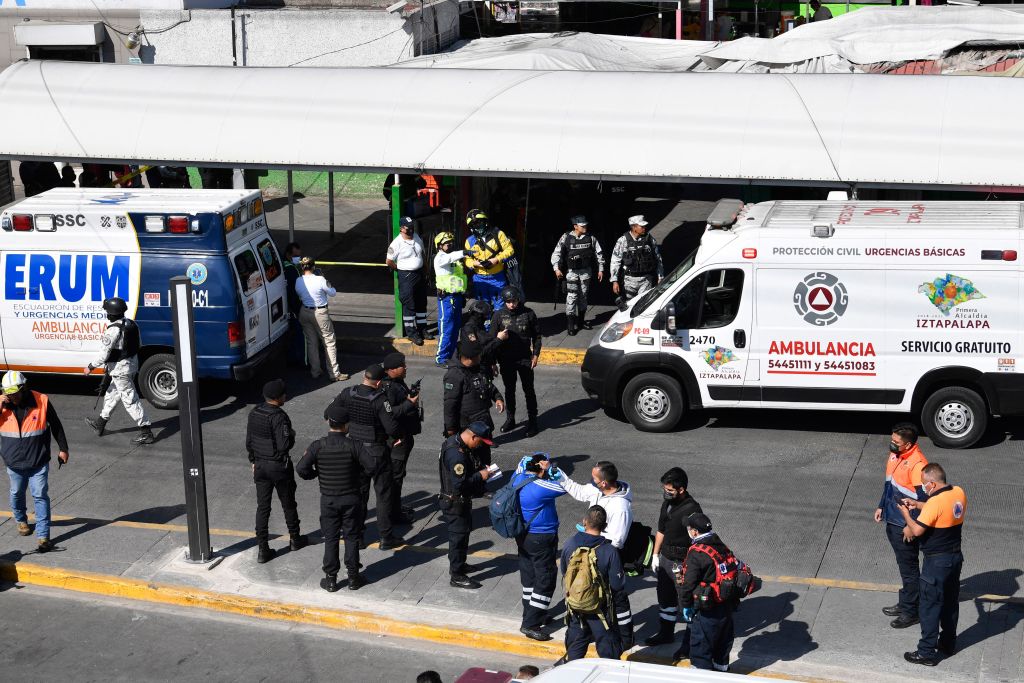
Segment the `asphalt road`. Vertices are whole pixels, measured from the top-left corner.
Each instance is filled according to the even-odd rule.
[[[644,434],[602,412],[581,390],[577,367],[540,367],[538,377],[542,433],[526,440],[522,429],[499,437],[494,459],[505,468],[513,467],[523,454],[537,450],[549,451],[577,481],[586,481],[592,462],[610,458],[633,488],[635,516],[653,525],[660,505],[660,474],[676,464],[689,471],[691,493],[700,501],[727,543],[760,574],[896,583],[899,575],[883,532],[871,519],[881,491],[889,428],[901,415],[745,410],[695,415],[673,434]],[[55,514],[149,522],[184,522],[178,414],[151,410],[159,442],[149,447],[131,448],[134,427],[119,407],[101,440],[82,421],[93,412],[92,379],[40,377],[34,387],[49,393],[68,430],[72,449],[72,464],[51,475],[50,488]],[[994,425],[980,447],[965,451],[942,451],[923,441],[924,453],[945,466],[953,482],[963,486],[970,500],[965,531],[965,591],[1020,596],[1024,549],[1020,543],[1019,521],[1024,515],[1024,464],[1019,429],[1007,420]],[[203,424],[211,526],[224,529],[252,529],[254,489],[243,446],[246,414],[258,399],[260,379],[247,385],[208,382],[203,386]],[[425,425],[413,455],[405,492],[421,513],[434,511],[430,498],[437,490],[437,450],[440,443],[441,371],[424,359],[410,359],[410,380],[424,378]],[[291,398],[286,407],[298,433],[301,448],[325,431],[321,410],[342,387],[317,383],[295,373],[288,376]],[[316,484],[299,482],[300,515],[307,530],[317,526],[318,494]],[[566,496],[559,500],[562,539],[570,535],[583,507]],[[507,545],[487,528],[473,532],[473,550]],[[371,359],[345,356],[342,369],[354,373]],[[275,503],[271,531],[284,532],[283,520]]]
[[[483,666],[515,673],[525,661],[505,655],[447,647],[443,651],[430,643],[382,637],[217,614],[194,609],[174,608],[104,597],[100,599],[67,591],[0,584],[5,617],[0,623],[0,651],[4,680],[40,681],[71,680],[82,682],[93,681],[378,681],[413,683],[418,673],[430,668],[439,672],[443,681],[451,681],[470,667]]]

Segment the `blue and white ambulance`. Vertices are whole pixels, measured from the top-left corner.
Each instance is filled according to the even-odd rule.
[[[117,295],[128,303],[127,315],[138,321],[141,334],[139,389],[158,408],[174,408],[178,402],[169,289],[169,278],[186,275],[192,283],[199,377],[246,380],[280,349],[287,327],[286,281],[280,256],[270,236],[259,190],[211,190],[85,189],[59,188],[0,208],[0,368],[42,373],[79,373],[96,356],[107,321],[101,306],[103,299]]]

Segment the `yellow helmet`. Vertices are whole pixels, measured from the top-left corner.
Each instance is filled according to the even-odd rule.
[[[8,395],[14,394],[21,390],[27,382],[26,378],[20,371],[14,370],[10,370],[5,374],[0,382],[0,386],[3,394]]]
[[[473,209],[468,212],[466,218],[466,224],[471,227],[478,222],[486,222],[488,218],[485,212],[479,209]]]
[[[450,232],[441,232],[435,236],[434,240],[434,244],[436,248],[440,249],[443,244],[447,242],[455,242],[455,236]]]

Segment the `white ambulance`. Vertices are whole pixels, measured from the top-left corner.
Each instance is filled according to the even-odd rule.
[[[87,189],[59,188],[0,208],[0,370],[15,369],[31,372],[80,374],[99,351],[101,336],[108,322],[100,304],[108,297],[119,296],[128,303],[128,315],[139,323],[141,337],[139,389],[150,402],[163,409],[177,406],[177,390],[169,279],[180,275],[189,276],[193,289],[198,376],[247,380],[280,349],[287,326],[286,280],[281,260],[271,238],[259,190]]]
[[[1021,301],[1024,290],[1020,257],[1024,202],[943,202],[781,201],[744,205],[737,200],[722,200],[712,213],[698,249],[651,291],[630,301],[626,310],[618,312],[589,346],[582,367],[582,385],[607,408],[621,409],[635,427],[644,431],[670,431],[688,409],[741,407],[882,411],[913,414],[936,445],[949,448],[968,448],[984,434],[989,416],[1024,413]]]

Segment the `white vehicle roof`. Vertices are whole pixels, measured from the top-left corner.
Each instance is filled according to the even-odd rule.
[[[56,188],[8,206],[7,210],[29,213],[52,213],[85,212],[104,209],[120,212],[169,214],[174,213],[217,213],[226,211],[254,194],[258,194],[258,190],[231,190],[108,188]]]
[[[842,231],[854,229],[903,230],[918,228],[934,230],[1021,229],[1024,225],[1024,202],[941,201],[894,202],[849,200],[845,201],[783,201],[765,202],[746,206],[733,227],[738,232],[746,228],[777,230],[794,229],[805,233],[810,225],[833,225],[837,235]]]

